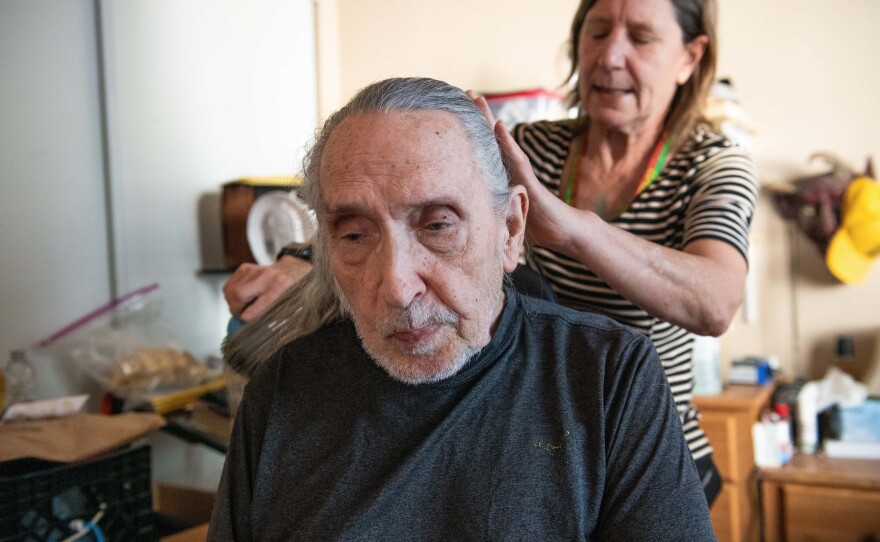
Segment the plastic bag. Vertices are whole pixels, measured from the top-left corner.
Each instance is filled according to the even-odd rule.
[[[162,305],[157,283],[130,293],[88,314],[43,342],[41,346],[65,337],[70,344],[70,355],[82,369],[107,390],[119,396],[128,397],[200,385],[220,374],[194,357],[168,327],[162,323]]]

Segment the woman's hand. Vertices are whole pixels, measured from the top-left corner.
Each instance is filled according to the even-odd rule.
[[[568,232],[570,225],[576,223],[578,211],[567,205],[540,183],[534,174],[530,161],[510,134],[502,121],[496,121],[485,98],[476,96],[468,89],[467,94],[481,110],[494,130],[511,183],[522,186],[527,190],[529,201],[529,210],[527,221],[526,239],[530,242],[565,253],[565,247],[569,245],[571,236]]]
[[[260,314],[288,289],[301,279],[312,267],[310,263],[292,256],[284,256],[269,266],[261,266],[249,263],[241,264],[224,285],[223,292],[231,313],[245,322],[252,320]]]
[[[576,229],[576,224],[583,219],[584,212],[571,207],[545,187],[536,177],[528,158],[513,138],[502,121],[498,121],[495,125],[494,131],[512,183],[523,186],[527,191],[530,203],[526,233],[528,242],[540,245],[570,255],[566,247],[571,247],[572,231]]]

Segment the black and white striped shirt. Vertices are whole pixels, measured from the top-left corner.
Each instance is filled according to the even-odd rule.
[[[620,216],[609,222],[633,234],[666,247],[680,250],[696,239],[715,239],[733,245],[748,262],[748,235],[757,195],[757,172],[751,156],[724,136],[705,126],[700,126],[669,160],[661,173],[629,206]],[[604,281],[576,260],[539,246],[533,246],[528,256],[529,265],[539,270],[551,284],[560,303],[573,308],[605,314],[648,335],[656,347],[676,403],[690,450],[695,459],[705,456],[711,448],[698,422],[699,415],[692,403],[692,349],[694,336],[685,329],[653,317],[618,294]],[[573,135],[574,121],[543,121],[538,123],[517,125],[513,130],[514,137],[529,158],[536,176],[547,188],[558,196],[564,167]]]

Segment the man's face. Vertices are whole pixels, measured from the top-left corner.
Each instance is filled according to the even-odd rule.
[[[522,236],[514,230],[512,236],[504,219],[493,211],[484,175],[474,160],[470,142],[455,117],[445,112],[393,112],[355,115],[342,122],[332,133],[322,158],[320,189],[326,209],[326,233],[330,267],[345,306],[353,319],[365,349],[391,376],[409,383],[432,382],[452,375],[490,340],[491,329],[503,306],[502,281],[504,271],[513,270]],[[522,195],[517,191],[510,204],[521,205]]]

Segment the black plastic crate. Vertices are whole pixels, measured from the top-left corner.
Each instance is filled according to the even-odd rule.
[[[78,532],[70,527],[71,520],[91,521],[104,506],[103,514],[96,523],[100,530],[100,535],[92,531],[76,540],[84,542],[103,540],[109,541],[154,541],[159,538],[153,522],[151,484],[150,449],[147,445],[121,450],[113,455],[91,461],[69,464],[33,459],[23,459],[0,463],[0,542],[15,541],[62,541]]]

